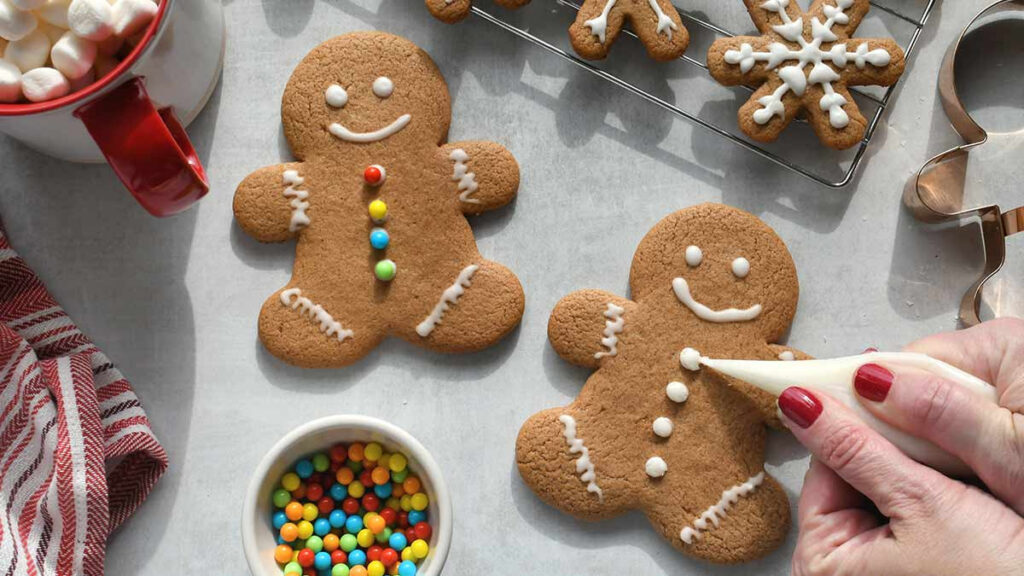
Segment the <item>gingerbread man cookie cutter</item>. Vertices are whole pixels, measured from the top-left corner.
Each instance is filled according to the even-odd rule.
[[[971,285],[962,298],[959,311],[960,320],[966,327],[980,324],[980,307],[985,283],[999,271],[1005,262],[1007,237],[1024,230],[1024,205],[1004,212],[995,204],[965,208],[963,204],[965,178],[970,150],[987,143],[988,134],[967,112],[957,90],[956,75],[956,63],[959,50],[967,35],[985,25],[984,20],[1003,12],[1024,12],[1024,0],[999,0],[986,8],[973,18],[948,49],[941,65],[938,78],[938,91],[943,108],[953,128],[965,142],[931,158],[912,176],[905,186],[903,198],[905,204],[916,218],[925,222],[951,221],[977,215],[981,223],[984,252],[984,266],[981,276]]]

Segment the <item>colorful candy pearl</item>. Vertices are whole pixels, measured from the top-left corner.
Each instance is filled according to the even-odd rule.
[[[399,453],[387,453],[379,443],[340,445],[297,462],[293,469],[282,477],[281,485],[270,494],[275,509],[270,520],[277,534],[278,543],[273,556],[286,576],[415,576],[418,563],[428,555],[432,530],[426,519],[430,501],[418,478],[409,473],[406,457]]]
[[[372,247],[377,250],[382,250],[388,247],[390,241],[390,237],[387,231],[380,227],[376,227],[371,230],[369,238]]]
[[[368,185],[376,187],[382,185],[386,179],[386,171],[383,166],[376,164],[369,166],[365,169],[363,174],[364,180]]]
[[[387,220],[388,210],[387,204],[383,200],[376,199],[369,204],[368,211],[371,218],[374,222],[382,223]]]
[[[377,279],[381,281],[388,282],[392,281],[395,277],[397,273],[397,265],[390,259],[378,261],[374,268],[374,272]]]

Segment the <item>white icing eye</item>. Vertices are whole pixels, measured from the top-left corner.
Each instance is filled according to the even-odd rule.
[[[373,91],[376,96],[382,99],[390,97],[394,90],[394,84],[388,77],[378,77],[373,83]]]
[[[325,98],[328,105],[334,108],[342,108],[348,103],[348,95],[346,90],[338,84],[332,84],[326,91]]]
[[[700,248],[694,245],[691,245],[686,248],[685,255],[685,259],[688,266],[692,267],[696,267],[700,265],[703,259],[703,254]]]
[[[738,278],[744,278],[750,273],[750,264],[748,260],[742,257],[738,257],[732,263],[732,273]]]

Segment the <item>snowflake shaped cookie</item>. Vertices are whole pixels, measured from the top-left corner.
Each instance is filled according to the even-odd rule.
[[[802,110],[821,141],[838,150],[852,147],[863,139],[868,123],[848,91],[848,85],[891,85],[901,76],[905,65],[904,53],[894,40],[850,38],[869,9],[869,0],[815,0],[808,12],[802,12],[795,0],[744,0],[752,19],[763,37],[744,36],[717,40],[710,47],[707,60],[712,76],[722,84],[760,86],[739,111],[740,128],[750,137],[760,141],[773,141]]]
[[[570,31],[570,37],[573,47],[582,57],[590,59],[603,59],[628,20],[653,59],[663,61],[671,60],[681,56],[689,44],[689,34],[671,0],[585,0]]]

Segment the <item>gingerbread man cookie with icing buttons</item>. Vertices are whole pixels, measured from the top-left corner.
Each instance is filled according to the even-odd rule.
[[[763,36],[744,36],[718,39],[709,48],[707,61],[711,76],[724,85],[746,85],[758,88],[740,109],[738,115],[741,130],[756,141],[774,141],[788,124],[801,113],[805,115],[821,141],[832,148],[843,149],[857,145],[864,137],[868,124],[848,90],[848,86],[865,85],[890,86],[898,80],[905,68],[905,53],[893,39],[851,38],[871,6],[868,0],[815,0],[807,12],[803,12],[795,0],[744,0],[751,18]]]
[[[633,30],[644,44],[650,57],[661,62],[679,58],[685,51],[689,43],[689,34],[671,0],[585,0],[569,30],[571,42],[574,48],[582,57],[593,60],[604,59],[628,20]]]
[[[432,15],[438,19],[448,23],[455,23],[461,21],[469,15],[472,7],[472,0],[425,0],[425,4]],[[513,9],[521,7],[529,3],[531,0],[494,0],[495,3],[503,7]]]
[[[765,555],[782,543],[790,526],[789,505],[784,489],[764,471],[766,426],[779,426],[774,398],[745,384],[701,368],[699,356],[754,359],[807,358],[805,354],[776,344],[786,333],[795,314],[799,290],[794,262],[782,241],[767,225],[748,213],[719,204],[702,204],[669,215],[646,235],[635,254],[630,275],[631,299],[596,290],[579,291],[561,299],[552,313],[548,327],[549,341],[558,354],[571,363],[595,369],[572,404],[535,413],[521,428],[516,445],[518,469],[523,479],[543,501],[581,519],[607,519],[635,508],[643,511],[655,529],[684,554],[719,563],[745,562]]]
[[[266,300],[259,317],[259,337],[270,353],[287,362],[304,367],[338,367],[358,361],[390,334],[441,353],[475,351],[496,343],[518,325],[524,310],[524,295],[517,277],[503,265],[482,258],[465,215],[501,208],[515,197],[519,183],[519,166],[508,150],[493,142],[471,141],[445,144],[452,112],[447,85],[430,56],[408,40],[376,31],[338,36],[314,48],[297,67],[286,88],[282,105],[283,128],[297,161],[258,170],[241,182],[234,197],[234,215],[242,230],[262,242],[298,241],[291,282]]]

